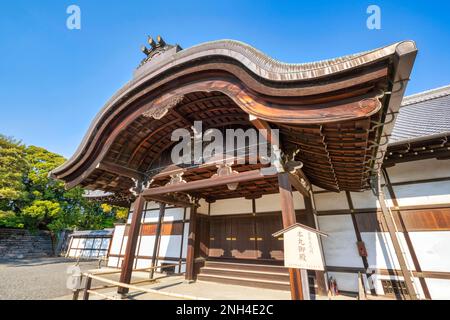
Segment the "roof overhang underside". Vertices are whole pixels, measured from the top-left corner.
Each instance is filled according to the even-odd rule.
[[[249,117],[262,120],[281,133],[280,139],[283,151],[292,154],[303,163],[303,171],[311,183],[325,189],[337,191],[360,191],[368,188],[369,178],[381,164],[415,58],[417,52],[414,42],[408,41],[364,53],[321,62],[305,64],[283,64],[244,44],[227,40],[204,44],[163,57],[154,62],[150,61],[137,70],[133,79],[113,96],[96,117],[80,146],[72,158],[51,173],[53,177],[65,181],[68,188],[79,186],[127,195],[134,179],[143,179],[158,173],[165,155],[172,146],[171,133],[178,128],[190,128],[195,121],[201,120],[206,128],[253,127]],[[245,184],[232,193],[225,190],[208,190],[211,200],[235,196],[253,195],[258,187],[264,193],[276,193],[276,179]],[[185,175],[187,181],[208,178],[214,174],[214,170],[202,166]],[[242,166],[236,166],[237,172],[255,168]],[[158,183],[165,183],[164,177]]]

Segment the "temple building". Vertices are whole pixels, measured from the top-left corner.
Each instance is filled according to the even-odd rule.
[[[403,98],[417,52],[414,41],[404,41],[381,48],[330,60],[299,64],[282,63],[241,42],[226,40],[205,43],[186,49],[167,43],[159,36],[156,42],[149,37],[149,47],[143,47],[145,58],[134,72],[133,78],[108,101],[95,118],[77,151],[67,162],[51,172],[53,178],[63,180],[68,188],[76,186],[104,192],[103,201],[131,207],[128,223],[116,225],[108,254],[108,266],[121,269],[120,282],[129,284],[133,269],[170,265],[172,273],[185,273],[186,281],[207,281],[290,291],[292,299],[302,299],[309,295],[327,295],[330,278],[334,279],[341,292],[356,293],[361,285],[367,294],[409,299],[450,299],[450,170],[449,131],[450,86]],[[173,162],[173,151],[178,142],[173,140],[173,133],[181,128],[192,132],[193,142],[200,133],[194,127],[200,121],[204,132],[213,129],[224,134],[230,129],[259,130],[266,143],[269,160],[251,152],[249,147],[218,153],[202,161]],[[319,243],[325,270],[308,270],[284,267],[283,236],[273,234],[298,222],[327,234]]]

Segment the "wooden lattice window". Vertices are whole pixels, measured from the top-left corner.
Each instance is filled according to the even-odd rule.
[[[381,280],[382,285],[385,295],[395,297],[400,299],[404,299],[407,295],[408,294],[405,282],[404,281],[392,280]]]

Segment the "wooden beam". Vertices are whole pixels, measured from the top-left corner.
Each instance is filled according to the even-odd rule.
[[[161,195],[157,195],[155,196],[145,196],[146,200],[158,202],[185,208],[188,207],[189,207],[193,204],[192,203],[177,199],[168,195],[167,196]]]
[[[145,174],[136,170],[129,168],[116,164],[109,162],[103,161],[97,165],[97,168],[101,170],[116,174],[122,176],[134,179],[143,180],[144,180]]]
[[[195,251],[196,229],[197,205],[192,205],[190,212],[189,225],[188,246],[186,260],[186,268],[185,279],[188,281],[195,281]]]
[[[215,168],[219,164],[223,164],[224,162],[232,164],[236,164],[240,161],[247,161],[248,157],[247,155],[243,157],[237,156],[231,156],[227,154],[222,154],[220,155],[216,155],[208,160],[204,163],[200,164],[194,164],[187,166],[183,167],[178,165],[168,165],[165,169],[150,177],[155,180],[171,176],[171,175],[180,173],[189,172],[196,172],[197,170],[201,170],[211,168]]]
[[[308,190],[302,183],[299,177],[296,175],[292,173],[288,173],[289,181],[293,187],[305,197],[309,198],[310,196],[310,189]],[[307,183],[308,183],[306,179],[305,181]],[[309,184],[309,188],[311,188],[310,186]]]
[[[275,176],[275,174],[271,175],[263,175],[260,170],[256,170],[248,171],[237,174],[226,176],[216,177],[184,183],[180,183],[161,187],[157,187],[148,189],[143,191],[142,195],[146,197],[177,192],[183,192],[202,189],[215,187],[233,183],[238,183],[242,182],[258,180],[263,179],[270,178]]]
[[[157,258],[159,255],[160,243],[161,237],[161,233],[162,225],[164,217],[166,204],[164,203],[160,203],[160,208],[157,227],[155,235],[155,238],[153,252],[151,264],[150,279],[153,279],[155,270],[154,268],[157,263]]]
[[[280,149],[282,149],[281,142],[276,140],[271,134],[272,129],[270,125],[267,121],[259,119],[255,117],[250,115],[250,120],[253,125],[257,128],[264,137],[270,144],[276,146]],[[300,177],[292,173],[289,174],[289,179],[292,185],[298,191],[305,197],[309,197],[310,193],[308,189],[303,186],[300,179],[304,179],[308,186],[311,188],[311,185],[309,181],[306,176],[301,169],[297,169],[296,171]]]
[[[131,282],[133,263],[135,258],[137,242],[139,235],[139,233],[145,200],[143,196],[139,195],[136,200],[132,216],[132,219],[129,231],[127,244],[120,277],[120,282],[128,284]],[[118,293],[123,294],[129,293],[127,288],[119,287]]]
[[[296,223],[296,216],[294,206],[291,184],[289,180],[289,173],[278,173],[278,180],[280,193],[283,228],[286,228]],[[298,269],[289,268],[290,281],[291,295],[292,300],[303,300],[304,298],[303,294],[302,281],[300,270]]]
[[[280,147],[280,142],[275,139],[271,134],[272,129],[267,121],[258,118],[251,115],[250,116],[250,122],[259,130],[260,134],[264,136],[264,137],[271,145]]]

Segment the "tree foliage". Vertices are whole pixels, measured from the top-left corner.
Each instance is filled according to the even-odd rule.
[[[20,199],[24,194],[24,183],[26,175],[26,168],[27,166],[25,158],[25,148],[20,141],[17,141],[11,138],[0,135],[0,201],[6,205],[7,205],[9,201],[14,201]]]
[[[26,146],[14,139],[0,135],[0,227],[25,228],[32,230],[45,229],[56,231],[64,229],[102,229],[106,227],[112,227],[114,222],[118,219],[125,219],[128,213],[127,209],[87,201],[83,196],[84,192],[83,188],[74,188],[66,191],[62,182],[53,180],[48,177],[49,172],[60,165],[65,161],[63,157],[36,146]]]

